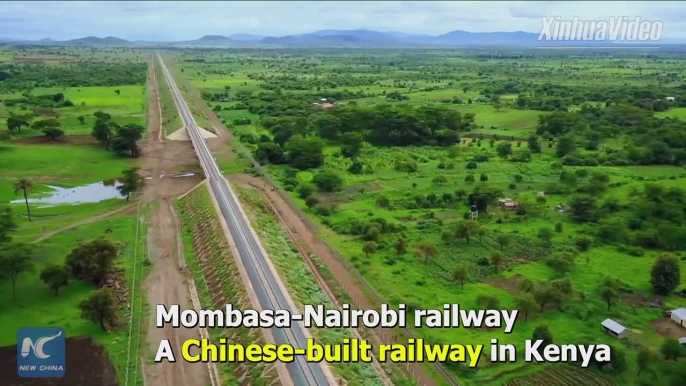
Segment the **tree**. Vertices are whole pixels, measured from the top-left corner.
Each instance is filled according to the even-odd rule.
[[[557,252],[550,255],[546,260],[546,264],[552,268],[556,273],[562,277],[565,273],[570,272],[574,261],[574,255],[568,252]]]
[[[85,118],[86,120],[85,116],[81,115],[82,116],[78,116],[77,119],[80,123],[81,125],[85,124]]]
[[[20,274],[34,270],[32,260],[34,256],[34,249],[29,244],[16,243],[4,246],[0,251],[0,274],[8,278],[11,283],[13,301],[16,301],[16,282]]]
[[[58,139],[64,135],[64,131],[57,127],[49,127],[42,129],[42,131],[47,138],[52,142],[53,142]]]
[[[651,277],[650,281],[654,290],[657,294],[665,296],[670,294],[680,283],[680,265],[676,256],[670,253],[661,253],[656,259],[651,271]]]
[[[490,259],[491,263],[495,269],[496,274],[498,273],[499,269],[499,268],[502,264],[505,258],[505,256],[502,252],[497,250],[493,250],[490,255]]]
[[[92,129],[91,136],[97,140],[104,148],[108,150],[110,148],[113,136],[115,130],[119,129],[119,126],[114,122],[108,120],[98,119]]]
[[[553,236],[553,231],[549,228],[539,228],[537,236],[538,238],[547,243],[551,243],[550,242]]]
[[[316,197],[312,196],[310,196],[305,199],[305,202],[308,208],[311,209],[317,205],[318,203],[319,205],[319,201]]]
[[[361,152],[363,147],[364,141],[362,133],[356,132],[349,132],[342,135],[340,140],[341,144],[341,153],[344,157],[351,158],[357,157]]]
[[[119,89],[116,89],[115,92],[118,96],[122,93],[121,92]]]
[[[519,311],[524,314],[525,321],[527,321],[529,314],[536,310],[537,304],[533,296],[529,293],[524,293],[516,298],[516,306]]]
[[[540,153],[541,151],[541,147],[537,136],[530,136],[527,141],[529,150],[533,153]]]
[[[142,188],[144,183],[144,180],[139,173],[140,168],[135,167],[127,169],[122,172],[123,175],[118,180],[121,184],[116,188],[122,196],[126,197],[127,203],[129,200],[131,195],[134,194]]]
[[[544,325],[538,325],[534,330],[532,336],[532,340],[536,341],[538,340],[542,340],[542,346],[545,347],[553,343],[553,337],[548,327]]]
[[[112,269],[118,252],[117,246],[105,238],[101,237],[90,242],[81,244],[72,250],[66,257],[65,264],[73,276],[78,280],[84,280],[98,285]]]
[[[305,169],[316,168],[322,166],[324,162],[324,157],[323,150],[324,146],[322,141],[315,137],[308,137],[306,138],[300,135],[294,135],[285,143],[286,154],[286,158],[289,164],[301,170]]]
[[[417,253],[421,255],[424,259],[425,264],[428,263],[428,260],[437,256],[438,254],[438,249],[435,245],[428,243],[422,243],[418,245],[417,244],[416,249]]]
[[[576,149],[576,145],[575,140],[569,136],[565,136],[560,138],[557,142],[556,151],[556,155],[559,157],[563,157],[570,154],[574,153]]]
[[[8,207],[0,207],[0,246],[3,244],[11,241],[11,237],[10,234],[16,230],[17,226],[13,219],[12,210]]]
[[[403,237],[398,237],[395,242],[393,246],[395,251],[399,255],[403,254],[407,252],[408,244],[408,240]]]
[[[297,191],[298,194],[300,198],[305,199],[313,194],[316,190],[314,186],[310,184],[303,184],[298,186]]]
[[[524,278],[517,285],[519,289],[523,292],[528,293],[532,293],[536,288],[535,282],[532,280],[528,278]]]
[[[22,126],[29,127],[30,123],[29,117],[16,115],[14,115],[7,118],[7,128],[11,134],[15,134],[20,132]]]
[[[366,254],[367,258],[369,258],[369,254],[372,253],[374,253],[377,249],[377,245],[375,242],[371,241],[364,243],[362,249],[365,254]]]
[[[113,321],[116,315],[115,305],[111,289],[107,288],[103,288],[92,292],[86,299],[79,303],[79,308],[81,312],[81,318],[92,322],[99,323],[102,331],[106,331],[106,327],[105,322],[109,323]]]
[[[496,150],[498,154],[501,158],[505,158],[509,157],[512,153],[512,147],[510,142],[502,142],[497,146]]]
[[[29,222],[33,221],[32,220],[28,200],[28,195],[34,186],[33,182],[31,180],[24,178],[20,178],[14,182],[13,186],[15,195],[21,191],[23,194],[25,201]]]
[[[471,238],[470,237],[478,234],[480,228],[477,222],[470,220],[464,220],[459,223],[455,232],[455,236],[459,238],[464,238],[468,244]]]
[[[332,171],[322,170],[314,176],[313,181],[320,191],[325,192],[332,192],[337,191],[341,189],[343,185],[343,180],[340,175]]]
[[[505,234],[499,234],[496,238],[497,243],[500,245],[501,252],[504,248],[504,247],[510,244],[512,238],[511,235]]]
[[[461,286],[461,290],[462,288],[463,290],[465,281],[468,280],[469,276],[469,267],[465,264],[460,264],[458,265],[457,265],[453,273],[453,280],[460,282]]]
[[[665,359],[670,360],[677,361],[677,359],[683,355],[683,349],[680,344],[678,340],[670,338],[664,340],[660,348],[661,353]]]
[[[33,122],[31,126],[32,129],[37,130],[42,130],[46,128],[53,127],[60,127],[61,123],[54,118],[48,118],[50,119],[45,119]]]
[[[141,125],[129,124],[117,129],[116,135],[112,141],[112,149],[116,152],[122,154],[127,154],[134,158],[138,157],[139,153],[139,149],[136,142],[142,138],[142,134],[145,130]]]
[[[546,304],[559,304],[562,300],[562,295],[559,291],[554,288],[548,287],[543,287],[535,289],[532,295],[540,307],[541,314]]]
[[[58,296],[58,292],[59,288],[68,285],[69,276],[69,272],[66,267],[54,264],[49,264],[43,268],[40,274],[40,280],[44,282],[50,289],[54,291],[56,297]]]
[[[613,288],[609,287],[602,287],[600,291],[600,295],[606,303],[608,312],[610,310],[611,306],[616,300],[619,296],[619,294]]]
[[[341,122],[339,118],[334,115],[330,114],[320,114],[311,119],[310,124],[314,131],[318,133],[321,138],[333,140],[337,139],[341,134]]]
[[[642,346],[639,350],[636,359],[638,371],[637,373],[637,377],[640,376],[641,372],[649,367],[654,360],[654,356],[652,352],[648,347]]]
[[[496,296],[484,294],[479,294],[476,299],[476,303],[483,307],[485,309],[493,310],[499,308],[499,300]]]

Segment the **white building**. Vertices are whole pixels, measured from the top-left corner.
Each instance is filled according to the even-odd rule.
[[[629,330],[620,324],[615,321],[610,319],[605,319],[601,324],[602,328],[609,334],[615,338],[622,339],[628,336]]]
[[[676,323],[682,327],[686,328],[686,308],[680,308],[671,311],[671,319]]]

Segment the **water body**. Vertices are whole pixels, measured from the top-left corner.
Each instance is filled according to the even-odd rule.
[[[28,198],[29,203],[40,203],[48,205],[69,204],[94,203],[115,198],[124,199],[125,197],[120,194],[116,188],[122,183],[112,180],[107,181],[69,188],[47,185],[46,186],[52,189],[48,196],[40,198]],[[11,203],[24,203],[24,198],[11,201]]]

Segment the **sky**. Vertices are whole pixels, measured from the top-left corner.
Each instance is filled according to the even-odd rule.
[[[475,32],[512,31],[540,32],[543,17],[559,16],[566,20],[576,16],[583,20],[608,20],[610,16],[625,16],[664,23],[663,39],[686,39],[686,2],[657,2],[653,1],[631,2],[538,2],[516,1],[498,2],[418,1],[347,2],[343,1],[225,2],[179,1],[170,2],[154,1],[113,2],[75,1],[24,2],[0,1],[0,38],[29,39],[51,38],[58,40],[72,39],[87,36],[115,36],[130,40],[174,41],[196,39],[204,35],[229,35],[237,33],[248,33],[269,36],[280,36],[310,32],[322,29],[368,29],[437,35],[456,30]]]

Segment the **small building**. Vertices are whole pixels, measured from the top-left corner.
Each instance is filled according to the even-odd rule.
[[[474,100],[472,101],[477,102],[482,101],[486,101],[489,99],[484,96],[478,96],[472,99]]]
[[[334,104],[326,102],[320,105],[321,108],[330,108],[334,107]]]
[[[613,320],[609,319],[605,319],[601,324],[602,328],[610,335],[618,339],[622,339],[627,337],[629,333],[629,330],[620,324]]]
[[[683,338],[679,338],[678,340],[681,345],[686,345],[686,337],[681,337]]]
[[[676,98],[672,96],[669,96],[664,99],[667,101],[675,101]]]
[[[512,199],[508,198],[498,199],[499,204],[502,209],[510,210],[518,208],[519,204],[518,202]]]
[[[686,328],[686,308],[680,308],[671,311],[671,315],[670,318],[676,323],[680,326]]]
[[[559,213],[562,213],[570,211],[570,208],[566,206],[561,205],[557,205],[555,208],[555,211]]]
[[[536,198],[541,197],[545,197],[545,193],[543,191],[539,191],[536,196],[538,197]]]

